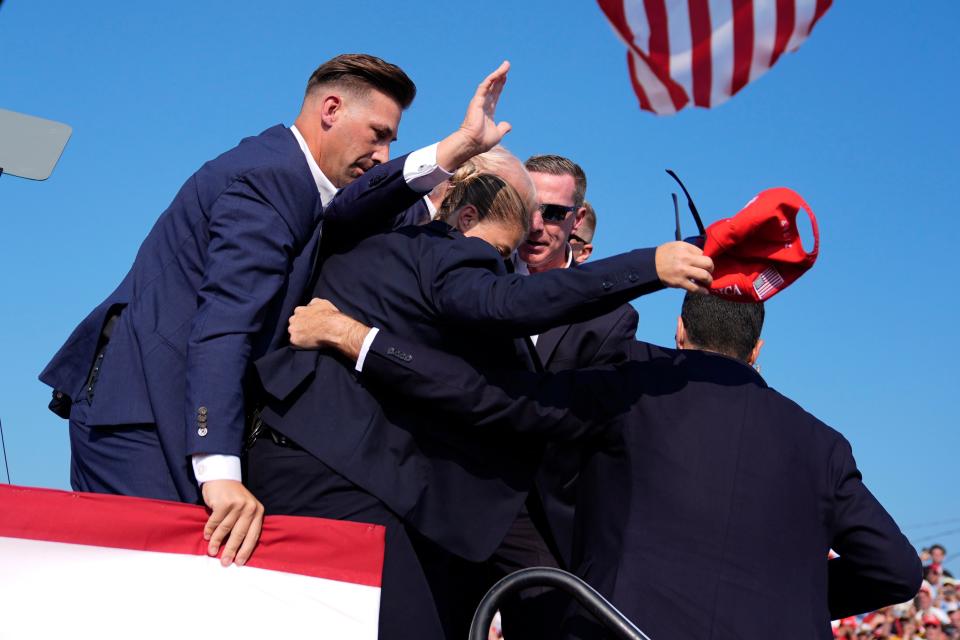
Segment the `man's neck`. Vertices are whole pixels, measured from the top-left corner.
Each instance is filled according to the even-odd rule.
[[[302,114],[295,120],[294,124],[307,145],[311,155],[320,166],[320,144],[317,133],[317,129],[311,119],[305,118]]]

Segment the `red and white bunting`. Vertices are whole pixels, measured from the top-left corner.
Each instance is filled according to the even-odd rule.
[[[598,0],[599,5],[628,49],[627,61],[632,84],[642,109],[659,114],[673,114],[689,104],[707,108],[719,105],[770,69],[784,52],[796,50],[810,34],[813,28],[832,4],[832,0]]]
[[[207,516],[202,507],[161,501],[0,485],[0,638],[94,638],[101,640],[136,638],[376,638],[384,551],[384,528],[376,525],[287,516],[267,516],[259,546],[246,566],[222,568],[218,559],[206,556],[202,532]]]

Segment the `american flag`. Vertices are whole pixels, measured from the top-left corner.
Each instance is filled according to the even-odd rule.
[[[776,269],[772,267],[767,267],[754,281],[753,286],[760,300],[764,300],[784,286],[784,280]]]
[[[628,66],[631,80],[642,109],[659,114],[674,114],[692,101],[696,106],[709,107],[721,104],[772,67],[784,52],[796,50],[809,35],[815,25],[832,4],[833,0],[597,0],[617,33],[628,46]]]

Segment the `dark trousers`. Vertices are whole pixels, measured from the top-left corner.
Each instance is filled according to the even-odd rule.
[[[445,551],[422,537],[414,537],[415,547],[433,591],[447,638],[466,638],[476,609],[486,592],[501,579],[518,570],[530,567],[558,567],[558,562],[545,541],[528,510],[524,507],[518,515],[500,545],[489,559],[483,562],[471,562]],[[549,627],[555,612],[544,609],[542,605],[551,601],[540,597],[544,591],[538,588],[528,589],[500,604],[504,635],[509,640],[521,640],[552,637],[541,632],[544,628]],[[466,526],[483,526],[483,513],[478,513],[476,522]]]
[[[173,479],[157,430],[154,425],[127,425],[104,427],[90,427],[85,423],[90,403],[85,396],[73,403],[70,411],[69,430],[71,453],[71,486],[76,491],[124,495],[176,501],[184,500]]]
[[[319,517],[384,525],[386,529],[386,544],[381,593],[379,628],[379,640],[441,640],[444,636],[430,589],[407,530],[398,517],[377,499],[338,474],[312,455],[297,447],[277,444],[267,435],[256,440],[248,455],[247,485],[265,507],[267,515],[278,514]]]

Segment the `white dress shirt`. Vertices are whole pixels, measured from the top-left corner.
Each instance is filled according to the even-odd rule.
[[[437,143],[411,152],[404,163],[403,175],[407,184],[412,190],[427,193],[439,184],[449,179],[453,175],[437,164]],[[198,484],[213,480],[242,480],[239,456],[199,453],[192,456],[192,464]],[[338,190],[319,167],[303,137],[293,124],[290,129],[303,153],[318,190],[323,207],[326,208],[335,196]],[[365,343],[364,357],[377,332],[371,331]],[[428,198],[427,203],[432,214],[434,209]]]

